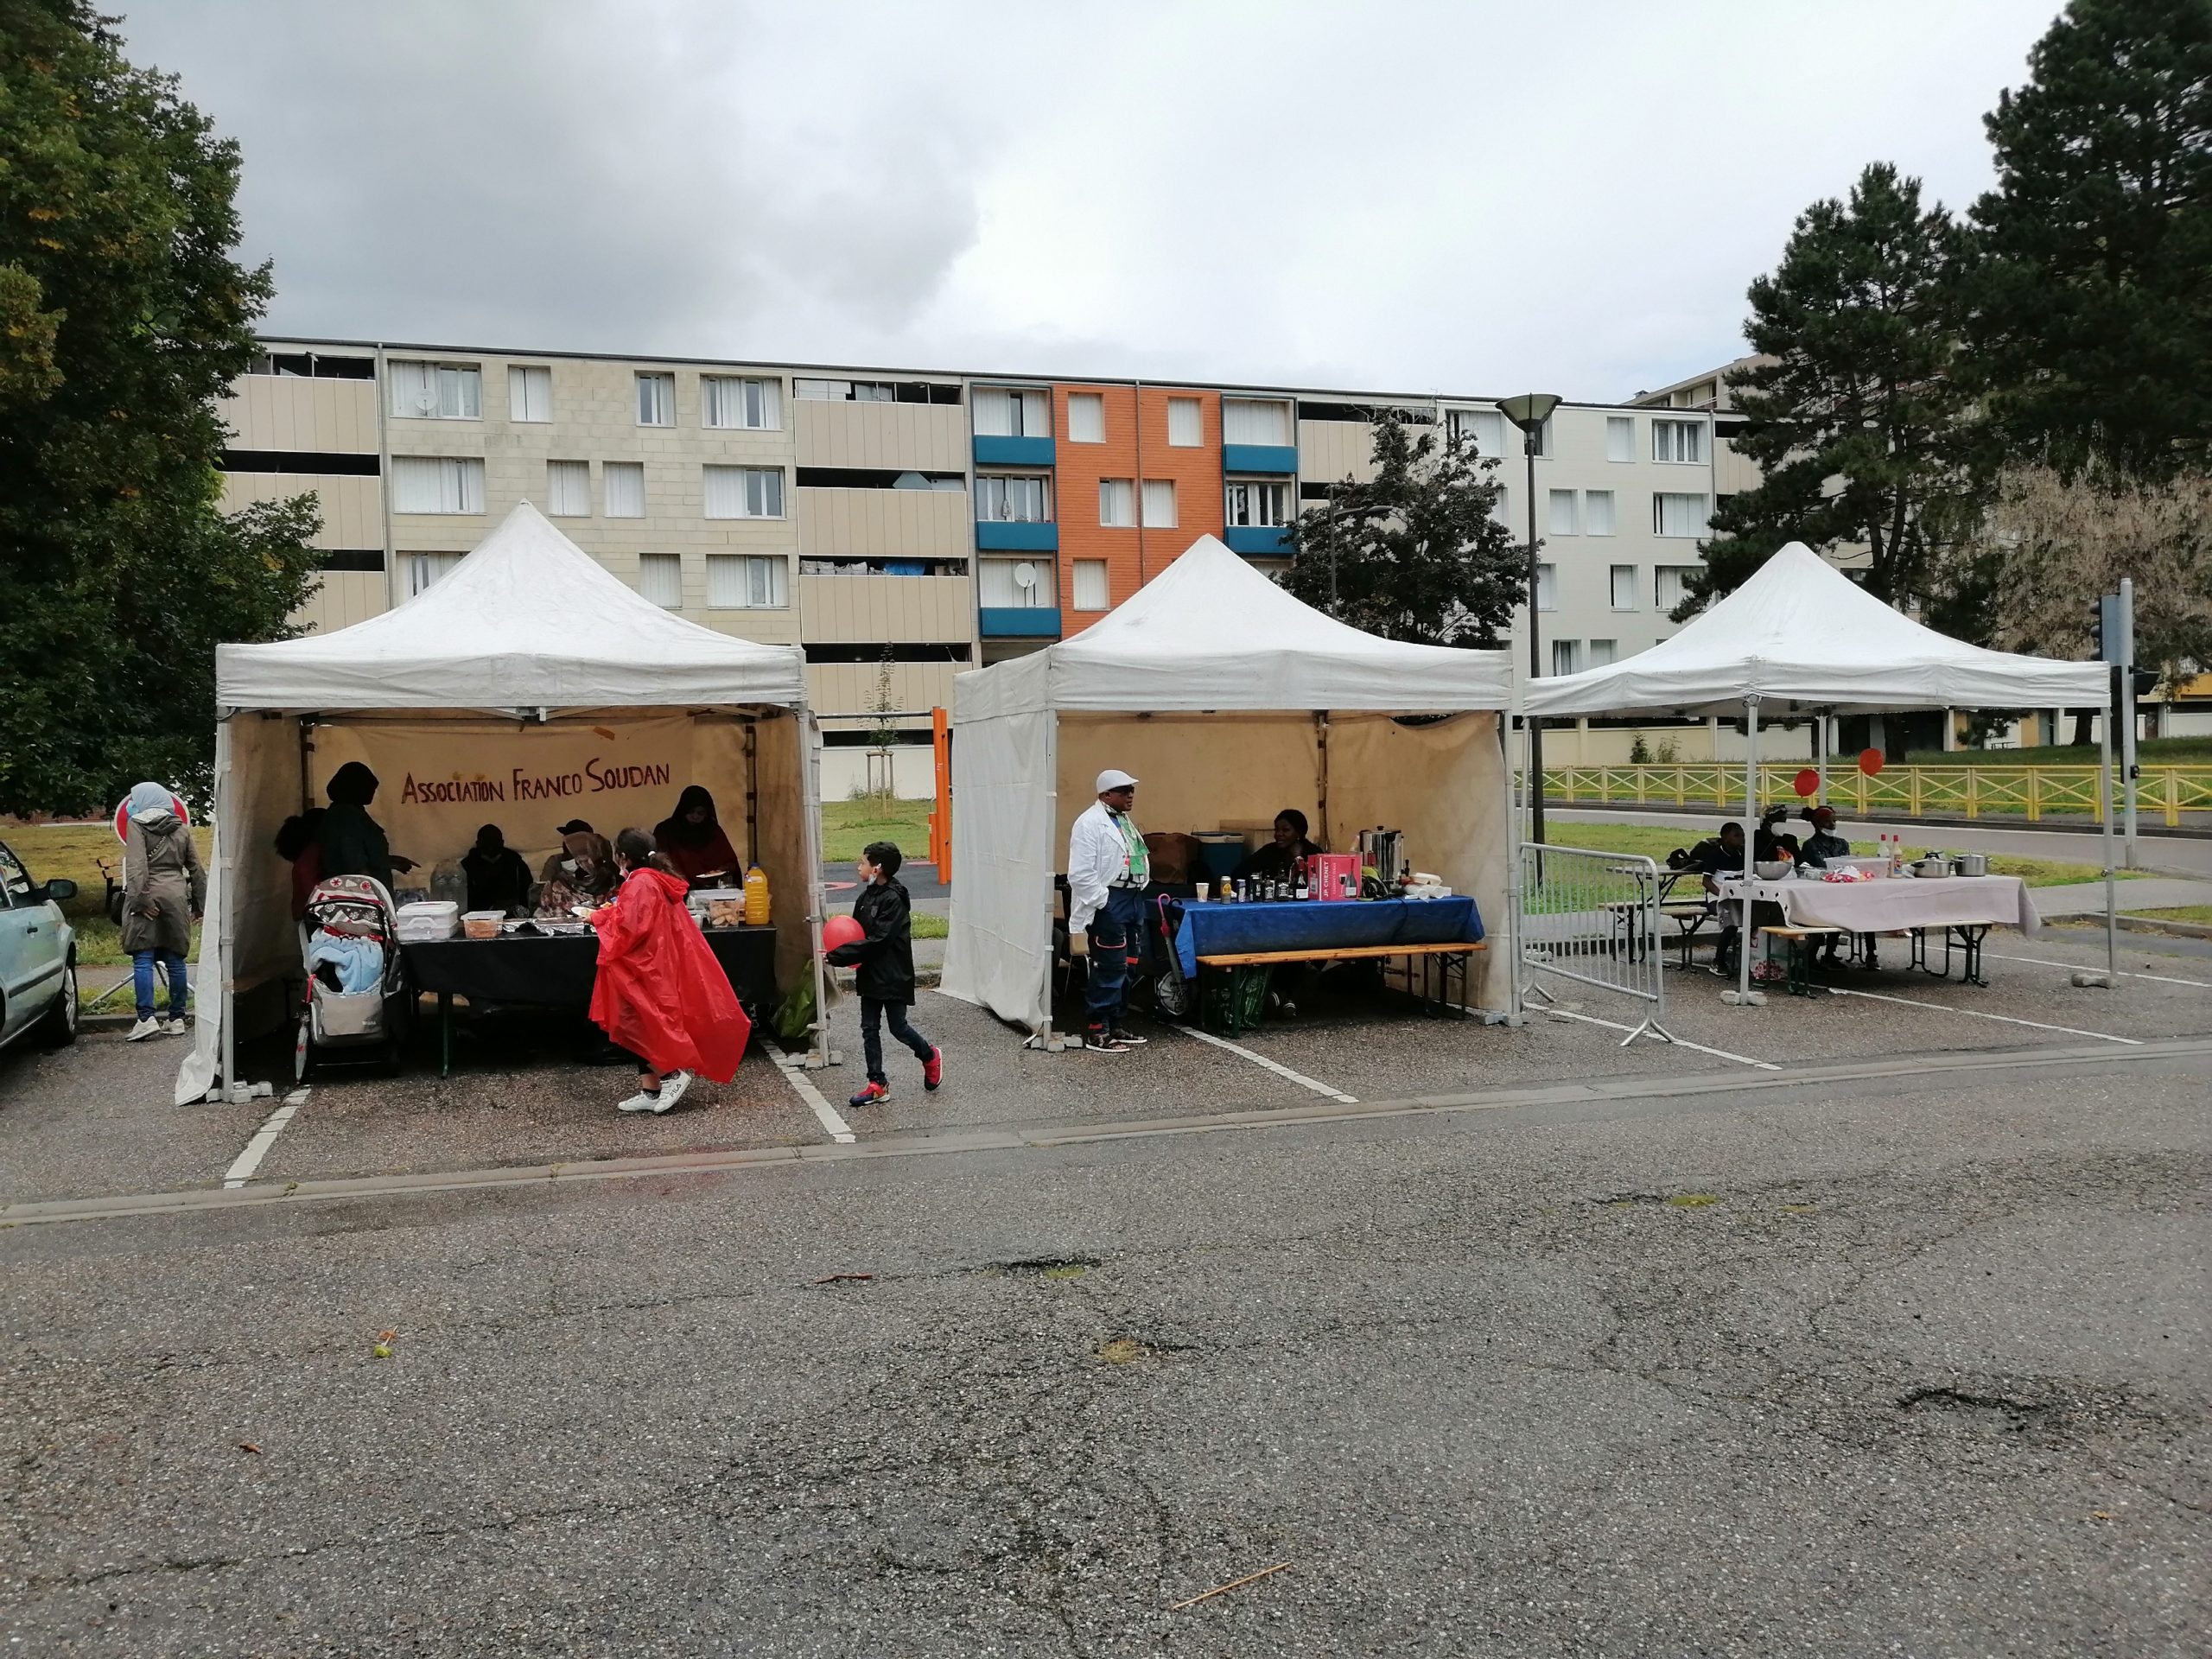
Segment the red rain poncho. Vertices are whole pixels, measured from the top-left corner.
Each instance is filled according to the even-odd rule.
[[[633,869],[620,885],[613,903],[594,912],[591,919],[599,934],[599,956],[589,1016],[614,1042],[637,1054],[657,1072],[692,1071],[725,1084],[735,1074],[752,1029],[721,965],[685,909],[686,881],[647,866]]]

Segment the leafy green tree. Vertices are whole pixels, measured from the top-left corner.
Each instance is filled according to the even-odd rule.
[[[205,783],[213,739],[213,647],[219,641],[276,638],[315,582],[310,502],[274,504],[226,519],[216,510],[225,433],[213,402],[246,367],[271,279],[236,262],[238,151],[178,95],[174,79],[130,65],[116,36],[83,0],[0,0],[0,810],[84,810],[108,804],[127,783],[149,775],[190,788]]]
[[[1456,430],[1440,437],[1432,429],[1415,437],[1395,411],[1383,410],[1372,424],[1375,475],[1364,483],[1348,479],[1333,487],[1330,501],[1303,511],[1287,529],[1294,562],[1280,580],[1299,599],[1371,634],[1406,641],[1487,648],[1498,645],[1526,589],[1526,549],[1494,515],[1503,486],[1491,475],[1499,462],[1478,454],[1471,437]]]
[[[1958,230],[1942,207],[1923,209],[1918,182],[1879,162],[1866,168],[1846,200],[1821,200],[1801,214],[1776,270],[1751,283],[1745,335],[1758,357],[1728,381],[1746,423],[1732,442],[1763,469],[1761,486],[1719,504],[1701,569],[1675,615],[1681,619],[1740,585],[1780,546],[1800,540],[1816,550],[1862,549],[1871,556],[1864,585],[1886,601],[1916,590],[1963,510],[1955,430],[1961,399],[1948,376],[1956,345],[1948,288],[1958,257]]]
[[[2005,93],[1985,123],[1995,151],[1998,185],[1971,208],[1971,253],[1964,281],[1965,374],[1985,408],[1993,462],[2047,462],[2072,475],[2096,456],[2136,479],[2212,468],[2212,6],[2204,0],[2074,0],[2031,53],[2029,84]]]

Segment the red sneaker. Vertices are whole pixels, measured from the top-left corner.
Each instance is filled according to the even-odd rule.
[[[923,1074],[925,1090],[934,1091],[940,1086],[943,1076],[943,1058],[941,1047],[932,1048],[931,1058],[924,1063]]]
[[[865,1107],[889,1100],[891,1092],[886,1084],[868,1082],[848,1099],[849,1108]]]

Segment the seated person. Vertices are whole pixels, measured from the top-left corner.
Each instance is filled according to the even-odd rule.
[[[1273,841],[1247,855],[1232,872],[1235,879],[1266,878],[1294,880],[1306,858],[1323,850],[1307,839],[1308,821],[1303,812],[1294,808],[1280,811],[1274,821]]]
[[[565,835],[561,851],[545,865],[545,879],[537,899],[536,915],[554,919],[574,919],[570,911],[578,905],[594,907],[608,901],[617,882],[612,847],[607,839],[587,830]]]
[[[474,912],[496,912],[507,915],[527,911],[532,878],[522,857],[505,844],[503,833],[496,824],[481,825],[472,850],[459,861],[466,886],[466,909]]]
[[[1690,849],[1682,867],[1702,874],[1705,890],[1709,893],[1719,893],[1717,877],[1723,874],[1742,875],[1745,869],[1744,834],[1740,821],[1729,820],[1721,826],[1718,836],[1701,841]],[[1716,944],[1715,969],[1725,974],[1734,963],[1734,953],[1739,940],[1738,919],[1734,906],[1724,907],[1721,916],[1722,927]]]
[[[657,824],[653,833],[657,849],[693,887],[723,884],[717,878],[735,875],[741,868],[741,861],[719,822],[712,796],[704,787],[694,785],[683,790],[672,814]]]
[[[1777,805],[1767,810],[1761,818],[1754,844],[1754,862],[1797,861],[1801,844],[1795,836],[1778,833],[1775,826],[1787,818],[1789,812],[1785,806]]]
[[[1833,808],[1824,804],[1809,808],[1802,815],[1813,830],[1813,834],[1806,839],[1801,850],[1801,860],[1807,864],[1824,867],[1830,859],[1849,856],[1851,850],[1849,841],[1835,833],[1836,815]]]

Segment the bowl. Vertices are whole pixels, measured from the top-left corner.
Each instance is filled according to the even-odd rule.
[[[1788,861],[1767,861],[1756,862],[1754,866],[1755,874],[1758,879],[1765,880],[1779,880],[1787,876],[1792,868],[1791,862]]]

